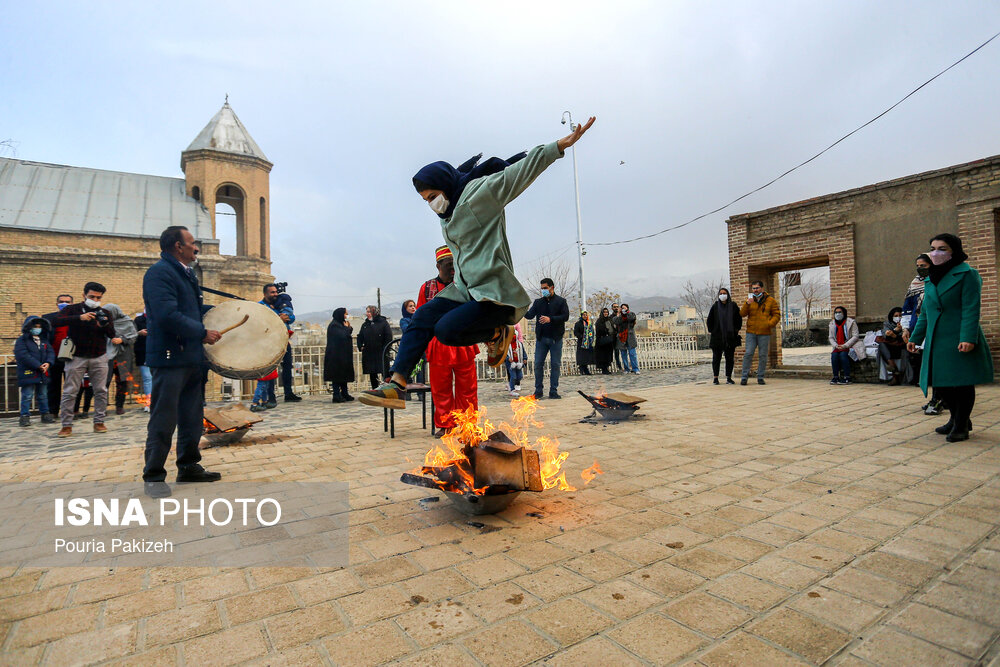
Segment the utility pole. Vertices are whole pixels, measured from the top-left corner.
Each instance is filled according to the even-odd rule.
[[[580,312],[587,310],[586,292],[584,278],[583,257],[585,253],[582,240],[582,220],[581,215],[577,163],[574,144],[571,148],[573,159],[574,183],[578,233],[578,238],[577,242],[578,248],[579,282],[579,292]],[[563,112],[562,124],[566,124],[568,118],[571,131],[575,130],[576,126],[573,122],[571,113],[568,111]]]
[[[380,314],[381,312],[381,292],[380,288],[377,288],[377,307]]]

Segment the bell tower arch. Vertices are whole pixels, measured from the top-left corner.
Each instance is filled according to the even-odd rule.
[[[213,236],[218,239],[217,203],[229,204],[236,213],[236,256],[266,260],[269,268],[269,174],[273,165],[266,157],[234,112],[228,100],[181,155],[181,167],[185,174],[187,195],[201,201],[211,215]]]

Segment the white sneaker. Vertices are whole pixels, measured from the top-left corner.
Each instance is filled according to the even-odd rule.
[[[518,398],[520,395],[518,391],[516,390],[512,390],[508,393],[511,397]]]
[[[519,384],[515,384],[513,392],[520,392],[521,388]]]
[[[144,406],[143,411],[147,413],[151,412],[150,411],[150,409],[148,405],[146,406]]]

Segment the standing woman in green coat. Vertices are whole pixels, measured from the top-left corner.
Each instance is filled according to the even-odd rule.
[[[964,261],[969,257],[963,252],[961,240],[952,234],[939,234],[931,239],[929,256],[932,264],[925,288],[923,304],[916,326],[907,345],[907,350],[914,354],[922,343],[924,357],[920,373],[920,385],[926,395],[928,386],[932,385],[949,407],[951,415],[949,422],[935,431],[946,435],[949,442],[967,441],[971,427],[971,414],[975,400],[975,385],[993,382],[993,365],[989,349],[980,324],[980,302],[982,281],[977,271]]]
[[[580,139],[596,120],[592,116],[586,124],[576,124],[568,136],[505,161],[494,157],[477,166],[479,156],[456,168],[446,162],[435,162],[422,167],[412,179],[414,189],[440,219],[443,238],[454,256],[454,281],[416,311],[400,341],[390,380],[358,396],[362,404],[395,409],[405,408],[406,382],[433,337],[445,345],[458,346],[486,343],[488,364],[495,367],[503,363],[514,336],[514,326],[528,310],[531,300],[515,276],[506,230],[505,206],[516,198],[549,166]]]

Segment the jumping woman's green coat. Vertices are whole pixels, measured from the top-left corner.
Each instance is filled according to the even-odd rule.
[[[916,345],[924,344],[920,376],[920,385],[926,395],[928,386],[941,387],[966,386],[993,382],[993,365],[988,345],[980,325],[980,304],[982,280],[975,269],[964,262],[952,268],[935,286],[929,279],[925,280],[924,300],[916,326],[909,340]],[[966,353],[958,351],[959,342],[975,343],[974,351]]]
[[[437,298],[443,298],[463,303],[471,300],[492,302],[514,308],[514,313],[508,324],[514,325],[521,319],[531,304],[531,300],[515,276],[506,231],[504,207],[526,189],[550,164],[563,155],[554,141],[528,151],[526,157],[498,172],[469,182],[463,191],[451,217],[441,221],[444,239],[454,255],[455,276],[453,283],[437,294]]]

